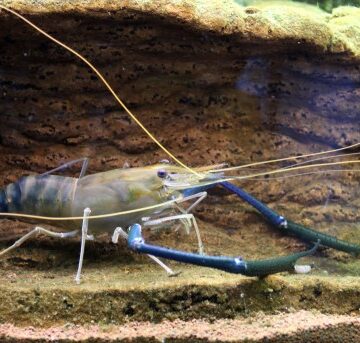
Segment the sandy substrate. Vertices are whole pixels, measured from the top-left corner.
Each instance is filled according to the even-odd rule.
[[[333,339],[342,335],[343,341],[351,342],[344,337],[352,338],[356,333],[360,336],[360,316],[328,315],[316,312],[300,311],[297,312],[272,316],[261,314],[249,318],[232,320],[218,320],[211,323],[203,320],[180,321],[182,320],[167,321],[157,324],[146,322],[135,322],[120,326],[104,326],[92,325],[86,326],[68,325],[43,329],[32,327],[26,327],[22,328],[7,324],[0,325],[0,334],[3,339],[34,340],[56,341],[70,339],[82,342],[88,340],[102,341],[129,340],[145,338],[163,342],[169,339],[183,339],[217,341],[251,341],[271,340],[279,336],[283,338],[287,336],[289,338],[299,336],[300,332],[309,332],[330,331]],[[336,336],[332,332],[335,327],[342,328]],[[350,336],[345,336],[348,331]],[[332,341],[329,336],[328,341]]]

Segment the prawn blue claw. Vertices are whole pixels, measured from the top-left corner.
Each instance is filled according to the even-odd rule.
[[[141,226],[137,224],[130,225],[128,240],[128,246],[133,250],[137,252],[149,254],[159,257],[174,260],[180,262],[222,270],[226,272],[260,277],[280,272],[292,270],[295,266],[296,261],[301,258],[313,254],[320,244],[329,247],[356,255],[360,255],[360,246],[355,244],[340,240],[332,236],[311,229],[286,219],[282,216],[245,191],[229,182],[224,181],[218,183],[223,187],[235,194],[254,208],[265,217],[266,220],[274,227],[308,242],[315,243],[311,249],[293,254],[270,259],[249,261],[244,260],[240,257],[215,256],[196,254],[149,244],[144,241],[141,232]],[[205,187],[184,189],[183,194],[190,195],[197,191],[210,188],[206,185]]]
[[[288,271],[294,269],[296,261],[300,258],[314,253],[320,243],[317,243],[309,250],[286,256],[271,259],[251,261],[246,261],[239,257],[215,256],[195,254],[173,249],[166,248],[154,245],[147,244],[142,236],[141,229],[141,225],[137,224],[133,224],[129,229],[128,240],[128,245],[130,249],[140,253],[150,254],[159,257],[174,260],[180,262],[211,268],[218,269],[227,272],[237,274],[242,274],[248,276],[256,276],[260,277],[280,272]]]
[[[220,183],[222,186],[235,194],[244,201],[253,207],[265,217],[273,227],[279,229],[285,233],[291,234],[307,242],[315,242],[320,241],[321,245],[352,254],[357,256],[360,255],[360,245],[350,243],[336,238],[337,237],[322,233],[289,220],[287,220],[282,216],[268,207],[260,201],[249,194],[240,188],[229,182],[225,181]]]
[[[242,189],[229,182],[225,181],[220,183],[223,187],[234,193],[243,200],[248,203],[257,210],[273,225],[277,227],[287,227],[287,222],[284,217],[272,210],[260,201],[249,194]]]

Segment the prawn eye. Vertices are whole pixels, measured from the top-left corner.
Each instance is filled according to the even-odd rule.
[[[158,170],[157,174],[159,178],[165,178],[167,176],[167,172],[163,169],[159,169],[161,170]]]

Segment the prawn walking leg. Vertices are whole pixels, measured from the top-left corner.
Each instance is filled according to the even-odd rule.
[[[80,285],[81,273],[82,267],[86,240],[92,240],[94,236],[89,236],[88,233],[88,217],[91,212],[90,208],[85,208],[83,216],[82,229],[81,243],[81,247],[79,261],[77,273],[75,279],[76,283]]]
[[[204,191],[193,195],[190,195],[181,200],[174,204],[183,213],[190,213],[190,211],[194,209],[197,205],[207,197],[207,193],[208,192]],[[192,218],[194,228],[197,236],[199,248],[199,254],[204,254],[204,247],[201,239],[200,232],[195,218],[192,214]],[[193,199],[193,198],[197,198],[197,200],[186,209],[184,209],[180,206],[178,205],[179,203]],[[186,226],[185,222],[182,223]]]
[[[164,217],[156,219],[148,220],[144,223],[144,226],[153,226],[161,224],[168,221],[179,220],[183,221],[184,219],[187,220],[191,221],[196,233],[198,242],[198,246],[199,254],[202,255],[204,254],[204,247],[201,238],[199,229],[197,223],[193,214],[187,213],[183,213],[185,214],[181,214],[172,216]],[[185,227],[188,227],[188,224],[186,223]],[[189,234],[188,230],[187,231]]]
[[[191,226],[193,226],[197,237],[199,254],[204,255],[204,245],[203,245],[199,229],[195,218],[193,214],[189,213],[192,210],[202,201],[206,198],[207,192],[203,191],[198,193],[187,196],[177,201],[174,205],[182,214],[171,216],[164,217],[153,219],[149,218],[145,220],[143,217],[144,222],[144,226],[153,226],[158,225],[165,222],[175,220],[180,220],[184,226],[187,233],[189,234]],[[197,200],[192,204],[186,209],[185,209],[178,204],[185,202],[193,199]]]
[[[197,200],[186,209],[186,210],[179,206],[176,206],[181,210],[186,212],[182,212],[184,213],[188,213],[192,210],[202,201],[207,197],[207,193],[208,192],[204,191],[192,195],[186,196],[182,199],[177,201],[175,204],[176,205],[180,204],[180,203],[184,202],[197,198]]]
[[[165,264],[159,259],[156,257],[152,255],[147,254],[148,257],[158,264],[166,271],[169,276],[176,276],[181,273],[179,272],[175,272]],[[126,241],[128,239],[128,235],[121,227],[117,227],[114,231],[113,235],[112,236],[112,241],[115,245],[118,241],[119,236],[123,237]]]
[[[60,238],[68,238],[76,236],[78,232],[78,230],[67,232],[60,233],[51,231],[37,226],[37,227],[16,241],[14,244],[0,252],[0,256],[2,256],[6,254],[12,250],[18,247],[31,237],[41,233],[47,235],[51,237]]]
[[[184,214],[189,213],[202,201],[206,198],[207,194],[208,193],[204,191],[204,192],[197,193],[192,195],[186,196],[182,199],[178,200],[174,205],[180,212]],[[196,198],[198,199],[186,209],[183,208],[180,204]],[[187,231],[188,234],[189,232],[190,227],[187,225],[188,221],[183,220],[182,223]]]

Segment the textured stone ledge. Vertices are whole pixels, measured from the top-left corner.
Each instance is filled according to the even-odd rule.
[[[223,273],[217,271],[181,265],[173,267],[182,272],[178,278],[170,278],[156,266],[147,264],[122,263],[118,261],[118,267],[111,263],[86,263],[82,284],[78,286],[73,281],[74,267],[54,267],[48,271],[25,270],[18,267],[1,271],[1,287],[0,322],[41,327],[70,323],[84,325],[89,323],[104,324],[123,324],[130,321],[147,321],[158,322],[165,319],[172,320],[178,319],[185,320],[202,318],[210,321],[222,318],[234,318],[254,315],[260,311],[270,314],[300,310],[315,309],[326,313],[359,315],[360,303],[360,280],[355,277],[326,277],[319,275],[288,275],[272,276],[262,280]]]
[[[342,52],[356,56],[360,56],[360,9],[349,7],[341,7],[333,10],[333,14],[327,14],[314,6],[284,1],[257,1],[254,5],[246,7],[240,5],[231,0],[212,1],[200,0],[195,1],[191,0],[177,1],[173,0],[145,1],[128,0],[124,1],[108,1],[82,0],[61,2],[48,0],[38,1],[18,1],[14,0],[2,2],[14,9],[30,14],[63,13],[76,13],[102,17],[105,15],[126,16],[128,11],[133,11],[155,15],[185,23],[198,30],[207,30],[227,35],[238,35],[239,40],[277,40],[296,41],[300,44],[305,42],[317,47],[321,50],[336,53]]]

